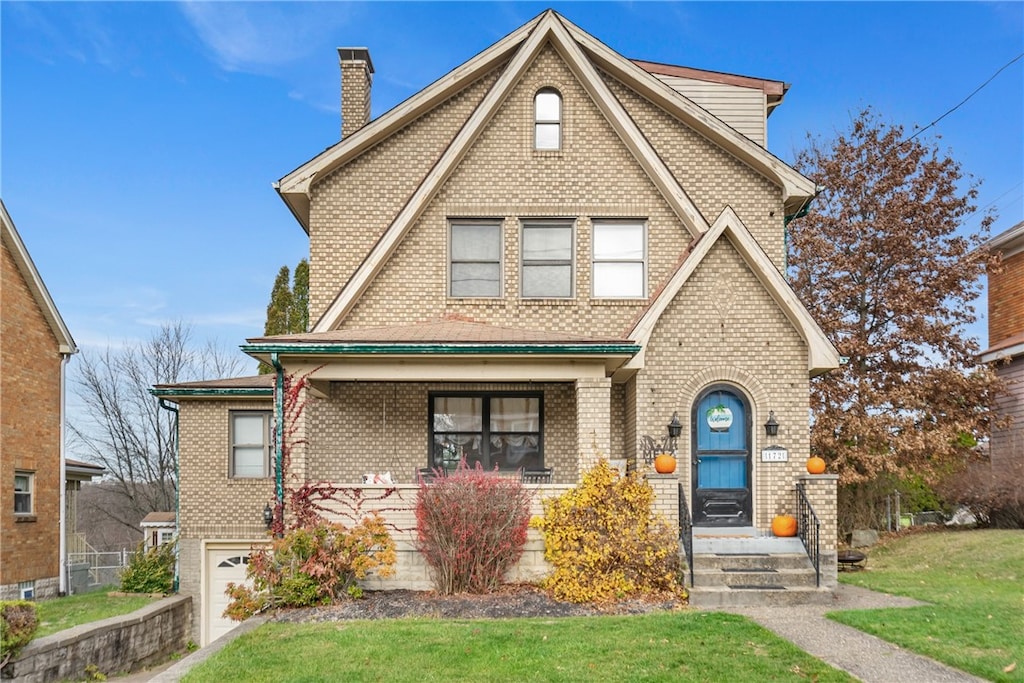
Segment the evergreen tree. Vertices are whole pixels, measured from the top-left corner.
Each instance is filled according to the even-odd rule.
[[[293,278],[288,266],[282,266],[275,280],[267,310],[267,314],[264,332],[268,336],[302,333],[308,330],[308,293],[309,271],[307,259],[303,259],[296,265]],[[272,367],[262,362],[259,367],[259,374],[267,374],[273,371]]]

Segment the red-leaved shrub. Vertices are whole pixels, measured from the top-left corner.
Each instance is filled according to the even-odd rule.
[[[416,511],[418,549],[430,567],[436,590],[442,594],[467,593],[488,593],[501,585],[504,575],[521,557],[526,540],[529,521],[529,494],[516,479],[484,471],[480,465],[473,470],[463,463],[447,477],[438,477],[431,482],[421,481]]]

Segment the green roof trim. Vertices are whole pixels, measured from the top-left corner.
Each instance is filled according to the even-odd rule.
[[[633,343],[559,344],[489,344],[401,343],[396,344],[352,342],[323,344],[305,343],[284,344],[276,343],[260,343],[241,345],[241,350],[247,354],[272,353],[303,355],[329,354],[334,355],[348,354],[371,355],[492,355],[496,354],[515,355],[635,355],[642,347]]]
[[[274,388],[225,388],[201,387],[154,388],[148,390],[151,394],[157,397],[185,396],[196,397],[236,397],[240,396],[251,397],[272,397],[274,393]]]

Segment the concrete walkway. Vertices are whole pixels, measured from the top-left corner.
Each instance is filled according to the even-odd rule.
[[[836,590],[836,598],[832,604],[811,606],[714,608],[718,611],[725,611],[748,617],[817,658],[868,683],[952,683],[983,682],[984,680],[900,648],[876,637],[828,619],[823,615],[827,612],[850,609],[877,609],[893,607],[911,607],[925,604],[912,599],[879,593],[858,587],[840,584]]]

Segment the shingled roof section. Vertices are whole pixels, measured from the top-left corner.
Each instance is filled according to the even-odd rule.
[[[154,390],[159,391],[166,389],[274,389],[275,378],[273,374],[227,378],[169,384],[155,385]]]

